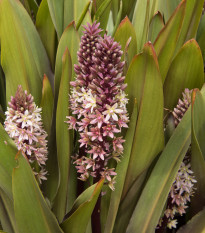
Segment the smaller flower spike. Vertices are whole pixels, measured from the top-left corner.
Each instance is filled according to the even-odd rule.
[[[99,24],[94,23],[92,26],[88,24],[82,37],[78,57],[79,65],[75,65],[76,80],[70,84],[72,85],[70,100],[70,106],[73,116],[68,116],[69,129],[73,128],[79,132],[80,140],[79,138],[81,155],[77,156],[74,163],[80,175],[80,179],[86,181],[90,176],[94,176],[94,182],[96,182],[103,176],[109,187],[114,191],[114,186],[116,173],[114,168],[108,168],[108,161],[112,159],[119,161],[120,157],[123,153],[123,146],[124,140],[119,135],[123,127],[128,127],[127,124],[129,120],[126,108],[128,100],[124,91],[126,87],[122,74],[123,70],[124,62],[120,62],[122,53],[120,45],[109,36],[105,35],[102,38],[99,33],[103,30],[99,29]]]
[[[8,103],[9,105],[6,112],[5,129],[9,135],[14,141],[18,149],[23,151],[27,157],[29,161],[33,167],[33,170],[35,175],[41,184],[41,180],[46,180],[46,175],[47,173],[45,169],[45,163],[47,159],[47,139],[46,141],[47,134],[44,130],[42,124],[40,111],[42,109],[37,107],[34,102],[31,94],[27,95],[27,91],[23,91],[22,87],[18,85],[18,87],[15,97],[11,96],[11,101]],[[35,170],[36,166],[35,162],[39,166],[38,171]]]
[[[194,185],[197,181],[193,175],[193,171],[191,169],[191,165],[190,161],[191,157],[191,152],[190,147],[184,158],[181,164],[170,191],[168,196],[166,210],[165,210],[163,218],[160,219],[157,229],[168,227],[170,229],[177,228],[177,220],[173,218],[177,216],[185,214],[189,203],[191,198],[194,194]],[[191,97],[192,91],[186,88],[182,95],[182,99],[179,99],[177,105],[174,109],[172,113],[173,117],[174,117],[175,127],[177,127],[184,115],[188,109],[191,103]],[[158,231],[161,232],[163,231]]]

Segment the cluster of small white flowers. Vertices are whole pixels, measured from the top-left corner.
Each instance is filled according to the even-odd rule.
[[[34,163],[36,161],[39,167],[40,171],[36,171],[33,167],[34,173],[41,184],[41,180],[46,180],[46,176],[47,172],[46,172],[44,167],[47,159],[47,139],[46,141],[47,134],[44,130],[42,125],[41,116],[41,108],[38,108],[33,101],[33,97],[27,94],[27,91],[23,91],[21,86],[19,86],[15,97],[11,97],[11,102],[9,102],[9,106],[5,114],[6,116],[5,123],[5,129],[9,135],[14,141],[18,149],[24,152],[28,159],[30,163]]]
[[[175,228],[177,223],[177,220],[173,220],[177,213],[178,214],[182,215],[186,213],[185,209],[189,207],[187,205],[189,201],[190,203],[190,197],[193,196],[194,192],[194,185],[197,181],[194,179],[193,172],[190,168],[191,166],[189,162],[187,165],[183,162],[182,162],[174,182],[172,186],[169,195],[170,200],[171,198],[171,203],[165,211],[165,214],[168,219],[168,223],[167,227],[171,229],[171,228]]]
[[[96,109],[96,96],[92,94],[92,90],[90,89],[86,90],[83,87],[79,90],[75,89],[77,88],[72,88],[70,98],[73,100],[71,108],[73,110],[73,114],[78,114],[78,119],[87,112],[84,110],[86,109],[92,113],[94,109],[95,107]]]

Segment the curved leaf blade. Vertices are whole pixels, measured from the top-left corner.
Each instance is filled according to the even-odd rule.
[[[159,63],[160,71],[162,76],[162,80],[164,81],[166,77],[170,64],[173,58],[174,53],[176,48],[177,42],[181,28],[184,16],[185,8],[186,4],[186,0],[183,0],[176,9],[169,20],[159,34],[157,38],[154,43],[154,47],[157,54]]]
[[[178,100],[181,96],[185,88],[193,89],[194,88],[201,88],[204,82],[204,75],[203,60],[201,52],[199,47],[196,41],[193,39],[185,43],[176,56],[171,65],[166,79],[164,83],[164,97],[165,105],[164,103],[165,108],[172,110],[177,104]]]
[[[79,196],[74,204],[73,208],[72,208],[70,213],[70,217],[61,224],[61,226],[65,233],[84,233],[86,230],[87,225],[90,219],[91,215],[96,203],[101,191],[104,181],[104,179],[101,179],[98,183],[93,185],[87,189]]]
[[[114,225],[118,210],[122,193],[128,166],[133,142],[137,119],[137,103],[135,103],[133,109],[132,115],[127,132],[125,137],[124,150],[122,161],[117,164],[116,171],[117,174],[116,178],[115,191],[111,193],[111,195],[109,209],[107,217],[106,225],[105,226],[104,233],[112,233],[113,231]]]
[[[56,131],[57,153],[60,176],[60,183],[58,191],[53,208],[59,221],[62,222],[63,219],[66,213],[67,201],[68,185],[69,181],[70,159],[72,151],[72,131],[68,130],[68,126],[65,122],[66,120],[66,116],[69,116],[69,99],[70,83],[72,76],[72,64],[70,54],[67,48],[62,59],[62,74],[59,92],[56,117]]]
[[[48,134],[48,138],[50,135],[51,126],[52,120],[53,108],[54,100],[51,86],[48,79],[46,75],[44,75],[43,82],[42,97],[41,101],[42,113],[42,118],[43,124],[45,129]]]
[[[37,13],[36,20],[36,27],[43,43],[49,58],[52,68],[53,71],[54,69],[55,63],[56,43],[57,38],[55,28],[52,21],[49,10],[47,0],[43,0],[40,5]]]
[[[205,216],[205,209],[204,209],[197,214],[189,221],[188,221],[186,225],[180,228],[177,232],[178,233],[204,233],[205,231],[205,220],[204,222]]]
[[[156,40],[157,36],[161,30],[164,26],[164,24],[163,17],[159,11],[153,16],[153,18],[151,20],[149,29],[149,33],[148,37],[151,42],[154,42]]]
[[[186,3],[185,14],[182,26],[182,28],[177,42],[176,53],[184,43],[192,38],[195,38],[200,20],[202,12],[204,0],[187,0]]]
[[[133,214],[127,229],[126,233],[133,233],[137,228],[140,233],[150,233],[154,232],[159,220],[169,192],[177,172],[190,144],[191,140],[191,117],[190,108],[189,108],[178,126],[175,130],[172,136],[168,142],[165,148],[155,166],[143,190],[139,200]]]
[[[204,139],[205,121],[204,117],[205,113],[205,96],[201,96],[203,95],[197,90],[194,90],[192,104],[192,138],[191,149],[192,153],[191,160],[191,167],[194,173],[195,178],[198,182],[194,185],[196,189],[194,195],[191,200],[191,215],[195,214],[201,210],[205,204],[205,199],[204,195],[205,187],[205,182],[204,178],[205,170],[205,147],[203,142]]]
[[[41,192],[33,174],[32,170],[27,161],[21,154],[19,154],[18,161],[18,166],[13,170],[12,179],[12,187],[14,202],[14,208],[17,225],[20,232],[25,233],[43,233],[41,232],[48,233],[61,233],[63,232],[60,228],[57,221],[48,206]]]
[[[138,104],[138,117],[133,146],[128,169],[123,193],[123,197],[128,190],[139,175],[148,167],[159,152],[163,149],[164,145],[163,120],[163,95],[162,82],[160,74],[156,55],[152,44],[149,42],[145,45],[142,53],[134,57],[132,62],[127,73],[125,81],[128,85],[126,92],[128,93],[129,101],[128,109],[130,114],[131,110],[130,109],[133,103],[135,97]]]
[[[1,62],[6,78],[6,92],[7,100],[10,99],[10,96],[15,94],[18,85],[21,84],[24,90],[25,89],[33,95],[38,106],[40,104],[41,96],[41,91],[43,75],[46,74],[49,78],[52,85],[53,83],[53,76],[51,72],[48,58],[45,49],[35,28],[32,21],[26,11],[23,7],[19,1],[7,0],[0,0],[0,27],[1,49]]]
[[[129,63],[133,60],[132,59],[137,52],[137,44],[135,32],[134,28],[128,17],[125,17],[124,21],[123,19],[122,21],[118,27],[116,32],[114,36],[115,41],[119,42],[122,47],[121,48],[122,52],[123,50],[122,60],[125,60],[126,58],[127,64],[129,67]],[[128,48],[127,53],[125,50],[126,48],[127,42],[129,39],[130,37],[131,39],[131,41]],[[126,54],[124,53],[126,52]]]
[[[13,169],[16,165],[15,156],[17,152],[17,149],[14,143],[7,133],[4,129],[2,125],[0,123],[0,187],[11,200],[12,200],[12,173]]]

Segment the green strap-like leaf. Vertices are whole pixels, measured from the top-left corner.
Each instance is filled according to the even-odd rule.
[[[74,64],[77,64],[77,52],[79,47],[80,41],[79,35],[78,34],[75,28],[74,23],[73,21],[65,30],[59,42],[56,58],[55,73],[55,103],[56,103],[58,96],[58,94],[60,83],[62,72],[62,57],[64,52],[66,48],[67,47],[70,52],[72,63],[73,64],[72,71],[72,76],[73,78],[75,74],[74,71]]]
[[[195,192],[191,200],[191,211],[192,215],[195,214],[201,210],[205,204],[205,199],[204,195],[205,187],[205,181],[204,177],[205,171],[205,149],[204,142],[205,120],[204,115],[205,117],[205,96],[201,96],[203,95],[199,92],[200,91],[194,90],[193,96],[192,107],[192,133],[191,152],[192,150],[191,159],[191,168],[194,173],[195,178],[197,182],[195,185]]]
[[[55,217],[49,208],[42,194],[36,181],[31,168],[27,160],[20,154],[18,156],[18,166],[13,170],[12,179],[12,186],[14,202],[14,208],[17,225],[21,233],[62,233],[63,231],[61,230]]]
[[[73,208],[72,208],[70,213],[70,217],[61,224],[61,226],[65,233],[84,233],[85,231],[96,203],[101,191],[104,181],[104,179],[101,179],[98,183],[93,185],[87,189],[79,196],[74,204]]]
[[[132,233],[136,230],[141,233],[152,233],[154,232],[159,220],[169,192],[174,179],[191,141],[191,114],[189,109],[184,116],[181,122],[177,127],[162,153],[159,158],[143,190],[140,198],[134,211],[128,227],[126,233]]]
[[[4,190],[0,190],[0,214],[1,224],[3,228],[6,232],[13,233],[17,233],[19,232],[16,225],[15,215],[14,214],[14,210],[13,201],[10,199],[8,197],[3,191]]]
[[[183,44],[187,41],[193,38],[195,38],[200,20],[202,12],[204,1],[205,0],[187,0],[186,3],[185,14],[183,22],[182,27],[177,43],[176,52],[178,52],[178,51]]]
[[[112,233],[119,206],[122,193],[128,166],[132,147],[136,125],[137,119],[137,103],[135,103],[134,106],[132,116],[129,124],[129,128],[126,134],[124,146],[124,151],[122,159],[122,161],[117,164],[116,172],[117,174],[115,187],[115,191],[111,193],[111,196],[107,220],[105,227],[104,233]]]
[[[91,20],[90,18],[86,13],[88,9],[90,4],[90,0],[68,0],[64,1],[64,28],[65,28],[73,21],[75,21],[78,29],[81,24],[82,23],[83,25],[90,21],[91,24]],[[80,22],[81,20],[81,23]]]
[[[51,86],[48,79],[46,75],[44,75],[43,81],[42,98],[41,102],[42,112],[42,117],[43,125],[45,129],[48,134],[48,138],[50,135],[51,126],[52,120],[53,108],[54,100]]]
[[[20,0],[21,2],[24,6],[27,11],[33,20],[35,20],[35,17],[37,13],[38,9],[38,5],[36,1],[37,0]]]
[[[41,93],[42,81],[44,73],[48,76],[51,83],[53,82],[52,78],[53,78],[50,68],[49,61],[45,50],[38,34],[31,19],[19,1],[9,0],[0,0],[0,19],[1,59],[2,67],[4,71],[6,78],[6,88],[7,102],[10,98],[10,96],[15,94],[18,85],[21,84],[23,88],[28,90],[34,97],[38,106],[40,103],[41,97]]]
[[[122,15],[121,19],[123,19],[127,16],[129,16],[136,4],[136,0],[132,0],[126,1],[128,0],[122,0],[122,4],[123,6],[122,11]]]
[[[178,53],[170,66],[164,85],[164,99],[165,103],[164,104],[165,108],[172,110],[177,104],[178,100],[181,96],[185,88],[193,89],[194,88],[201,88],[204,82],[204,70],[202,54],[198,45],[194,39],[192,39],[185,44]]]
[[[156,51],[158,57],[160,70],[162,76],[162,80],[164,81],[166,77],[171,61],[172,61],[175,50],[176,49],[177,41],[181,28],[184,16],[185,8],[186,4],[186,0],[183,0],[176,9],[169,20],[159,34],[157,38],[154,43],[154,47]]]
[[[197,214],[189,221],[188,221],[186,225],[180,228],[177,232],[178,233],[204,233],[205,231],[205,220],[204,222],[205,216],[205,209],[204,209]]]
[[[182,1],[180,0],[158,0],[158,2],[156,8],[158,10],[161,12],[164,18],[165,22],[167,22],[180,2]]]
[[[149,29],[149,33],[148,37],[151,42],[154,42],[157,37],[157,36],[161,30],[164,26],[163,16],[162,16],[160,12],[157,12],[153,17],[151,21]]]
[[[59,41],[64,29],[64,0],[57,0],[59,1],[53,0],[47,0],[50,12],[51,17],[57,33]]]
[[[49,58],[52,66],[53,71],[54,70],[55,62],[56,44],[56,39],[57,41],[55,28],[52,21],[49,10],[47,0],[43,0],[40,5],[38,11],[36,18],[36,27],[47,52]]]
[[[56,131],[57,153],[60,176],[60,184],[53,208],[59,221],[62,222],[63,219],[66,213],[67,201],[68,186],[69,180],[70,160],[72,151],[72,131],[68,129],[68,125],[64,122],[67,120],[65,116],[69,116],[69,99],[70,83],[72,75],[72,64],[70,54],[67,48],[62,59],[63,64],[62,69],[62,74],[58,100],[57,110],[56,117]]]
[[[150,42],[145,45],[142,53],[134,57],[132,62],[128,70],[125,81],[128,85],[126,92],[127,92],[129,98],[129,102],[128,109],[130,114],[131,110],[130,109],[133,104],[135,97],[138,104],[138,118],[137,125],[134,137],[134,141],[130,158],[130,161],[128,169],[123,193],[123,197],[136,179],[151,163],[158,153],[162,150],[164,145],[163,122],[163,95],[162,82],[160,74],[156,55],[153,47]]]
[[[149,20],[150,14],[149,16],[150,6],[150,1],[148,0],[138,0],[136,4],[132,21],[133,25],[135,29],[136,36],[137,42],[137,52],[141,52],[144,45],[147,41],[148,37],[149,24]]]
[[[205,38],[205,16],[204,14],[201,18],[201,19],[197,33],[197,35],[196,39],[199,45],[202,52],[204,62],[205,60],[205,42],[204,44]]]
[[[0,125],[0,187],[11,200],[12,200],[12,187],[11,183],[12,179],[12,173],[13,169],[16,165],[15,156],[17,152],[17,149],[14,143],[8,135],[1,124]]]
[[[135,31],[133,26],[129,20],[128,17],[124,17],[126,18],[122,21],[118,27],[114,37],[115,41],[119,42],[122,47],[121,50],[122,48],[123,53],[122,60],[126,60],[124,59],[126,58],[128,64],[127,64],[129,67],[129,63],[133,60],[132,59],[137,52],[137,43],[136,38]],[[125,51],[127,43],[130,38],[131,38],[130,44],[128,45],[128,49]],[[124,53],[126,52],[126,54]]]

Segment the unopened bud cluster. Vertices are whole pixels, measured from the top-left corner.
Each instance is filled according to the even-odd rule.
[[[18,85],[18,87],[15,97],[11,96],[11,100],[8,104],[9,106],[6,112],[5,129],[9,135],[14,141],[18,149],[24,152],[32,166],[35,175],[41,184],[41,180],[46,180],[45,176],[47,172],[46,172],[44,167],[47,159],[47,139],[46,141],[47,134],[44,130],[42,125],[41,116],[41,109],[36,106],[34,102],[31,94],[27,94],[27,91],[23,91],[22,87]],[[35,168],[38,167],[38,170]]]
[[[80,175],[80,179],[86,181],[90,175],[94,177],[104,177],[111,189],[114,189],[114,182],[116,174],[113,168],[108,168],[108,161],[112,158],[118,161],[123,152],[123,138],[117,135],[121,132],[121,127],[127,127],[128,117],[126,106],[128,100],[124,91],[126,87],[122,73],[124,64],[121,60],[122,51],[120,45],[116,42],[110,36],[104,35],[104,37],[100,36],[101,29],[99,29],[99,24],[94,23],[92,26],[88,24],[82,37],[80,47],[78,54],[78,59],[79,65],[75,65],[76,80],[70,84],[72,85],[70,100],[70,107],[74,116],[68,116],[69,129],[74,129],[78,131],[80,136],[80,146],[85,152],[83,156],[77,156],[75,161],[76,167]]]

